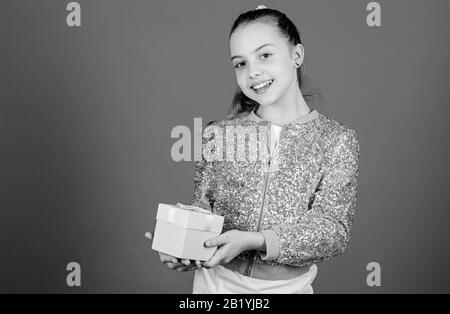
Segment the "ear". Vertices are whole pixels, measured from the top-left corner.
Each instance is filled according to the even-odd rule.
[[[304,61],[305,53],[303,45],[299,43],[300,44],[298,44],[292,48],[292,56],[294,63],[294,67],[296,63],[300,66],[301,66]]]

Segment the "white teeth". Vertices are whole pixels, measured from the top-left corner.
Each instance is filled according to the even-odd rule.
[[[267,86],[273,82],[273,80],[269,80],[265,82],[252,87],[252,88],[256,90]]]

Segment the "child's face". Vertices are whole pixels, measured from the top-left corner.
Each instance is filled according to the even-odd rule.
[[[299,49],[289,49],[287,42],[277,31],[275,27],[269,24],[256,22],[237,29],[230,37],[230,51],[233,65],[235,69],[237,82],[243,93],[248,97],[263,106],[275,104],[286,94],[298,87],[296,72],[295,62],[302,64],[298,54]],[[253,87],[266,82],[270,85],[258,89]],[[300,55],[301,60],[304,55]]]

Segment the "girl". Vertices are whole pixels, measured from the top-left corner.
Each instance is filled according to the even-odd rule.
[[[169,267],[178,271],[195,270],[193,293],[313,293],[312,283],[317,273],[316,264],[342,253],[347,246],[355,210],[359,160],[359,143],[355,131],[309,107],[318,95],[306,95],[303,71],[304,51],[297,28],[282,12],[258,5],[257,9],[241,14],[232,26],[229,39],[232,64],[235,70],[238,86],[228,119],[213,122],[204,130],[202,159],[196,163],[194,196],[191,205],[206,208],[225,217],[223,233],[204,245],[218,247],[211,259],[205,262],[181,260],[160,253],[161,260]],[[211,147],[217,157],[226,155],[211,143],[221,143],[220,134],[225,134],[231,127],[239,139],[250,145],[255,140],[245,135],[249,129],[263,130],[258,135],[267,145],[262,145],[264,158],[256,161],[207,158],[206,153]],[[236,151],[226,142],[226,150]],[[243,154],[242,148],[237,154]]]

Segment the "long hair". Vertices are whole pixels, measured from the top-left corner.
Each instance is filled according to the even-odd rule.
[[[293,22],[283,13],[277,10],[266,8],[248,11],[239,15],[233,24],[229,34],[229,39],[239,26],[243,26],[255,22],[267,22],[277,27],[281,35],[286,38],[289,44],[294,46],[302,43],[299,32]],[[242,91],[239,86],[237,86],[227,118],[230,119],[243,115],[259,107],[259,103],[246,96]],[[306,77],[305,73],[304,62],[297,70],[297,77],[300,89],[305,100],[310,104],[314,103],[317,99],[322,97],[319,90],[314,91],[312,80]]]

